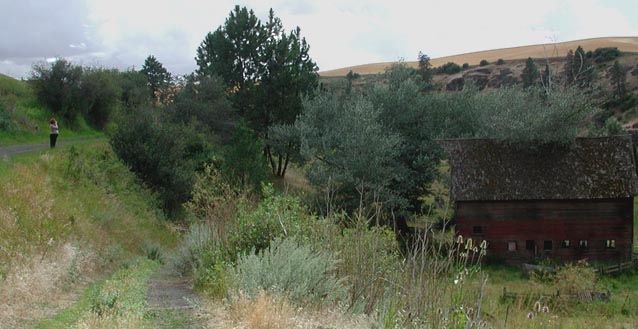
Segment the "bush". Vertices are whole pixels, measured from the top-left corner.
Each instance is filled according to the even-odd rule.
[[[210,162],[212,151],[206,140],[192,126],[171,122],[155,109],[144,108],[129,112],[121,117],[116,122],[117,126],[111,134],[110,142],[118,156],[146,183],[157,192],[163,203],[162,207],[168,214],[174,214],[180,210],[183,203],[190,199],[196,171],[202,169],[205,163]]]
[[[484,59],[480,61],[479,65],[481,66],[485,66],[490,64],[489,61],[488,61]]]
[[[505,61],[502,59],[498,59],[496,63],[496,65],[501,65],[505,64]]]
[[[270,247],[256,254],[251,252],[239,256],[236,268],[232,272],[238,290],[254,297],[262,290],[271,290],[301,304],[315,304],[332,303],[342,300],[346,294],[347,289],[343,281],[335,276],[334,271],[338,262],[332,254],[327,252],[314,252],[307,246],[301,245],[292,238],[274,240]]]
[[[262,191],[264,199],[255,210],[240,209],[236,225],[230,237],[229,247],[230,252],[235,254],[247,252],[254,249],[258,252],[269,247],[271,241],[278,237],[291,236],[303,236],[314,217],[308,215],[307,209],[302,206],[297,198],[286,195],[276,195],[272,185],[263,185]]]
[[[468,63],[463,63],[462,68],[464,70],[470,69],[468,68],[470,67]]]
[[[461,72],[461,67],[457,64],[452,62],[448,62],[437,69],[437,73],[450,74],[454,74],[456,73]]]
[[[13,129],[14,125],[13,121],[12,121],[10,113],[7,112],[3,103],[1,101],[0,104],[0,130],[9,131]]]
[[[610,61],[615,59],[621,56],[621,51],[616,47],[604,47],[602,48],[598,48],[594,51],[592,55],[596,63],[600,63]]]

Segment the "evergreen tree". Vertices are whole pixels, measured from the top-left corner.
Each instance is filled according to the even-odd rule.
[[[285,32],[279,18],[275,17],[273,10],[270,10],[268,22],[264,24],[255,16],[253,11],[236,6],[227,19],[224,25],[219,27],[216,31],[207,35],[197,51],[196,61],[198,65],[197,74],[202,75],[220,75],[230,92],[233,104],[246,119],[251,128],[266,141],[264,152],[275,176],[284,176],[292,152],[296,149],[294,140],[289,141],[290,148],[286,151],[279,148],[275,152],[269,141],[269,130],[276,125],[291,125],[302,109],[302,98],[312,94],[317,85],[318,78],[317,74],[318,68],[309,55],[309,45],[301,35],[298,27],[289,33]]]
[[[418,72],[421,77],[423,85],[423,90],[431,90],[433,87],[432,79],[435,71],[430,62],[430,57],[425,54],[419,51],[418,60]]]
[[[614,88],[614,92],[615,96],[619,99],[623,98],[626,94],[626,75],[627,69],[623,66],[616,60],[613,65],[611,69],[611,73],[612,85]]]
[[[521,76],[523,83],[523,88],[527,88],[536,84],[540,76],[538,69],[533,59],[530,56],[527,60]]]
[[[149,55],[145,60],[144,64],[140,72],[146,76],[148,85],[150,89],[151,97],[156,103],[164,103],[166,99],[169,85],[170,87],[171,80],[171,75],[157,59],[153,55]]]

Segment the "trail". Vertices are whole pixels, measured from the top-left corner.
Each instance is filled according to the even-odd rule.
[[[164,265],[152,278],[146,293],[148,312],[154,319],[159,328],[182,328],[186,329],[207,328],[207,320],[201,308],[201,300],[193,290],[191,284],[186,278],[180,277],[170,270],[169,266]]]
[[[0,147],[0,159],[6,159],[18,154],[30,152],[45,149],[47,149],[51,146],[47,143],[48,144],[22,144]],[[65,145],[74,144],[88,139],[78,139],[69,141],[62,142],[58,142],[55,147],[60,147]]]

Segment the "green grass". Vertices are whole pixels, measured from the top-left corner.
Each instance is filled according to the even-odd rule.
[[[35,328],[67,328],[74,325],[82,325],[90,327],[107,327],[111,326],[120,327],[145,327],[150,325],[145,302],[145,294],[148,283],[152,274],[156,272],[159,267],[159,263],[153,261],[142,259],[124,267],[108,279],[94,283],[85,291],[81,299],[68,309],[58,314],[52,319],[39,323]]]
[[[48,143],[49,137],[49,119],[55,116],[50,111],[45,109],[40,105],[26,82],[14,79],[0,74],[0,106],[9,113],[10,119],[13,125],[10,129],[4,129],[0,130],[0,147],[9,145],[22,144]],[[60,129],[60,141],[72,139],[84,138],[103,137],[103,133],[92,128],[81,118],[72,125],[63,119],[58,118]]]

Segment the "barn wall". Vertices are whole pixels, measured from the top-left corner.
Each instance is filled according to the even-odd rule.
[[[488,257],[502,258],[509,263],[517,263],[528,262],[536,258],[550,258],[560,261],[569,261],[585,259],[591,262],[617,262],[631,259],[633,236],[633,198],[622,199],[513,201],[457,201],[455,214],[457,234],[477,240],[488,240]],[[562,246],[563,240],[569,240],[569,246]],[[587,248],[581,247],[581,241],[587,241]],[[508,250],[514,242],[515,251]],[[547,241],[551,241],[551,250],[549,247]]]

